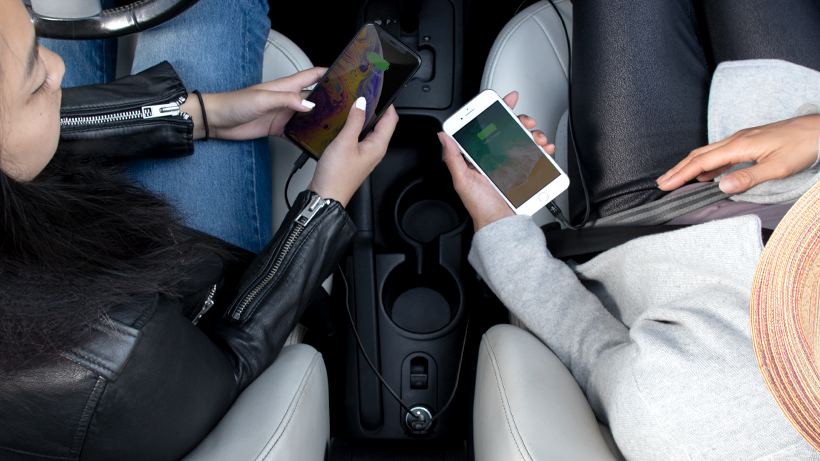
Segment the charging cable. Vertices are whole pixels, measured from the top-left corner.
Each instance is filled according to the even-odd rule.
[[[419,423],[419,427],[418,431],[423,431],[429,429],[437,418],[446,411],[452,401],[457,391],[469,328],[470,316],[468,315],[459,361],[454,388],[449,399],[442,409],[431,416],[428,420],[424,414],[419,411],[415,411],[401,399],[393,389],[389,386],[370,359],[365,351],[355,325],[349,305],[349,289],[347,280],[340,266],[339,271],[345,287],[345,304],[349,320],[359,349],[370,367],[377,376],[383,385],[396,400],[413,418],[415,422]]]
[[[554,201],[550,201],[545,207],[549,210],[551,214],[567,228],[574,230],[578,230],[583,227],[583,223],[577,226],[572,225],[565,217],[558,206]]]
[[[301,155],[298,158],[294,163],[293,167],[286,181],[284,189],[284,197],[288,210],[292,209],[289,200],[288,193],[289,185],[295,173],[305,165],[310,156],[306,151],[302,151]]]

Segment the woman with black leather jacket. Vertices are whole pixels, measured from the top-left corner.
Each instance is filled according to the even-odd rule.
[[[205,135],[198,97],[187,98],[177,117],[129,122],[112,122],[93,129],[59,125],[61,117],[92,117],[122,107],[146,107],[159,96],[188,96],[172,67],[167,62],[111,84],[60,91],[63,64],[58,56],[38,46],[27,13],[18,0],[0,0],[0,214],[2,221],[0,272],[0,459],[178,459],[196,445],[222,417],[238,394],[275,360],[288,335],[323,280],[333,271],[356,231],[343,206],[383,156],[398,119],[392,107],[362,143],[357,140],[364,121],[363,98],[352,108],[346,127],[326,151],[307,190],[301,193],[273,239],[257,256],[185,227],[169,203],[133,184],[111,164],[113,159],[145,156],[179,156],[193,153],[193,140]],[[295,89],[272,96],[259,87],[207,96],[210,136],[244,126],[283,124],[294,110],[306,110],[297,91],[319,79],[323,69],[312,69],[280,81]],[[268,100],[264,111],[242,112],[237,102]]]

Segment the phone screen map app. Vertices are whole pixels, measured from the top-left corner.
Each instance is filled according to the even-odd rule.
[[[368,131],[393,97],[402,87],[418,66],[418,60],[415,56],[396,44],[396,40],[372,24],[366,24],[307,99],[316,104],[311,112],[295,114],[286,127],[286,133],[318,158],[343,128],[351,108],[359,96],[366,99],[366,119],[362,132]]]
[[[497,101],[452,135],[466,152],[480,167],[515,208],[519,207],[561,174],[503,106]]]

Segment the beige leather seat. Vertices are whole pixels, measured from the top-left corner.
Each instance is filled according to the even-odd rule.
[[[511,325],[497,325],[486,332],[481,341],[478,363],[474,407],[474,446],[477,461],[518,460],[623,460],[607,427],[597,421],[582,391],[572,375],[555,355],[539,340],[527,331],[512,315],[511,323],[520,325],[524,329]],[[556,146],[556,160],[564,170],[567,166],[568,52],[565,33],[558,15],[548,1],[541,1],[520,12],[504,27],[496,39],[486,63],[482,79],[482,89],[492,89],[502,96],[514,90],[520,93],[515,113],[530,115],[538,121],[538,126]],[[572,35],[572,5],[569,0],[554,0],[555,4]],[[553,221],[552,217],[545,209],[533,216],[539,225]],[[555,200],[562,209],[567,210],[566,193]]]
[[[296,344],[284,348],[276,361],[239,396],[225,416],[201,443],[182,460],[187,461],[203,461],[232,460],[236,461],[309,460],[320,461],[324,459],[329,440],[329,408],[327,374],[322,357],[313,347],[303,344]]]
[[[486,62],[481,82],[481,90],[492,89],[502,97],[512,91],[519,91],[519,100],[515,109],[515,114],[526,114],[538,120],[537,129],[542,130],[551,142],[556,144],[555,158],[560,167],[566,171],[567,163],[566,151],[568,94],[567,90],[569,57],[564,30],[558,16],[548,1],[540,1],[525,9],[508,22],[497,37]],[[565,20],[570,37],[572,36],[572,3],[568,0],[553,0]],[[542,209],[534,217],[539,226],[555,220],[548,210]],[[567,209],[567,194],[563,193],[554,201],[563,210]]]
[[[474,407],[474,449],[476,461],[503,461],[524,460],[528,461],[557,460],[611,461],[624,459],[618,450],[608,428],[597,421],[582,391],[572,375],[557,357],[538,339],[528,332],[512,325],[495,325],[483,335],[478,358]]]

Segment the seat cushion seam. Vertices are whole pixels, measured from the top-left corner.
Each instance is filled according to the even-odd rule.
[[[298,408],[300,402],[301,402],[308,384],[312,375],[317,368],[317,364],[321,358],[321,354],[316,353],[312,361],[308,374],[301,385],[301,389],[294,405],[293,410],[287,420],[283,429],[279,435],[264,454],[261,459],[265,459],[270,453],[285,433],[288,428],[290,423]]]
[[[491,58],[490,68],[492,73],[488,78],[488,87],[492,86],[490,83],[492,80],[494,75],[496,63],[500,56],[500,50],[503,49],[510,38],[521,26],[525,22],[541,11],[546,8],[551,7],[551,6],[548,2],[540,8],[532,12],[528,15],[520,19],[513,24],[510,29],[501,40],[499,44],[498,51]]]
[[[279,50],[297,71],[298,72],[304,70],[300,64],[299,64],[297,59],[282,45],[274,39],[269,36],[268,43],[275,47],[278,51]]]
[[[512,411],[505,399],[506,392],[503,388],[503,381],[499,370],[498,370],[496,357],[489,340],[485,334],[485,345],[488,349],[488,353],[490,356],[494,374],[496,379],[496,387],[498,391],[504,411],[505,418],[512,437],[518,451],[522,458],[525,458],[524,453],[515,436],[517,432],[520,435],[518,430],[512,415]],[[523,449],[531,460],[532,458],[525,446]],[[521,437],[522,443],[523,445],[523,437]]]
[[[533,21],[540,27],[552,48],[555,55],[561,65],[562,70],[566,78],[567,76],[567,69],[565,69],[559,53],[552,39],[548,33],[545,26],[540,22],[537,18],[533,17]],[[558,15],[561,14],[557,11],[554,12]]]

